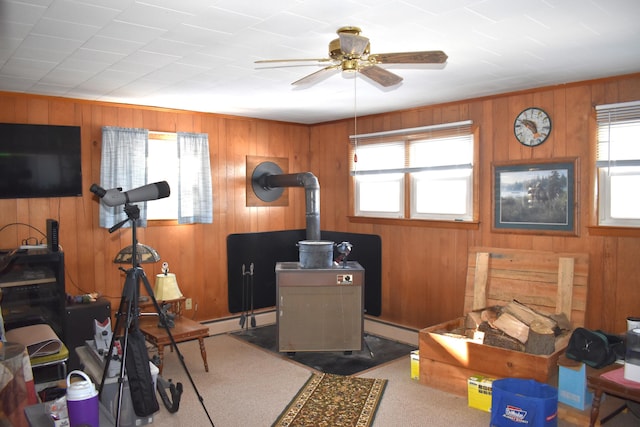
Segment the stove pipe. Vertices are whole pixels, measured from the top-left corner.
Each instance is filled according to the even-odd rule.
[[[320,240],[320,187],[317,177],[310,172],[303,172],[294,174],[273,174],[265,173],[257,178],[257,183],[263,190],[270,190],[275,188],[292,187],[305,187],[306,223],[306,240]]]

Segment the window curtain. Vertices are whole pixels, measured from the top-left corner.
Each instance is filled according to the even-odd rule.
[[[144,129],[131,129],[115,127],[102,127],[102,147],[100,185],[106,190],[117,188],[127,191],[137,188],[146,184],[146,164],[148,137],[148,131]],[[101,227],[110,228],[127,218],[123,205],[112,207],[107,206],[100,202],[99,221]],[[140,209],[140,219],[137,224],[142,227],[146,226],[146,202],[136,204]],[[129,222],[124,226],[130,226]]]
[[[177,132],[179,168],[178,211],[178,224],[213,223],[213,203],[208,135],[206,134],[187,133]]]

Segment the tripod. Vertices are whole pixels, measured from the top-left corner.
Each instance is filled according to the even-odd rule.
[[[100,394],[102,393],[107,376],[114,345],[121,328],[123,329],[122,348],[122,356],[118,382],[119,386],[115,427],[119,427],[120,421],[127,352],[134,349],[129,349],[129,334],[131,330],[138,328],[138,318],[140,314],[138,304],[140,285],[142,283],[151,299],[156,312],[160,319],[160,323],[165,329],[178,358],[203,408],[212,427],[214,425],[201,396],[185,363],[182,355],[170,331],[166,317],[166,313],[162,311],[155,297],[149,282],[138,260],[137,222],[140,212],[138,206],[127,203],[124,208],[127,218],[109,229],[110,234],[122,227],[126,222],[131,221],[132,237],[132,265],[130,269],[119,268],[126,273],[126,277],[112,337],[108,352],[100,386]]]

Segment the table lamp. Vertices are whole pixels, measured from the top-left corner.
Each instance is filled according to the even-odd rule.
[[[168,264],[166,262],[162,264],[162,269],[163,273],[156,275],[156,280],[154,293],[157,301],[167,301],[174,300],[184,297],[180,290],[174,273],[169,273]]]

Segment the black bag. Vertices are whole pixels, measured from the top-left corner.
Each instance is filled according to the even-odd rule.
[[[625,350],[625,346],[624,342],[620,337],[606,333],[600,330],[591,330],[581,327],[577,327],[572,333],[565,353],[567,358],[582,362],[594,368],[599,369],[614,363],[619,358],[624,358]]]
[[[134,411],[138,417],[145,417],[151,415],[159,410],[159,404],[156,397],[155,390],[149,364],[149,359],[144,336],[140,330],[136,328],[132,328],[129,332],[128,339],[128,345],[126,359],[126,370]]]

